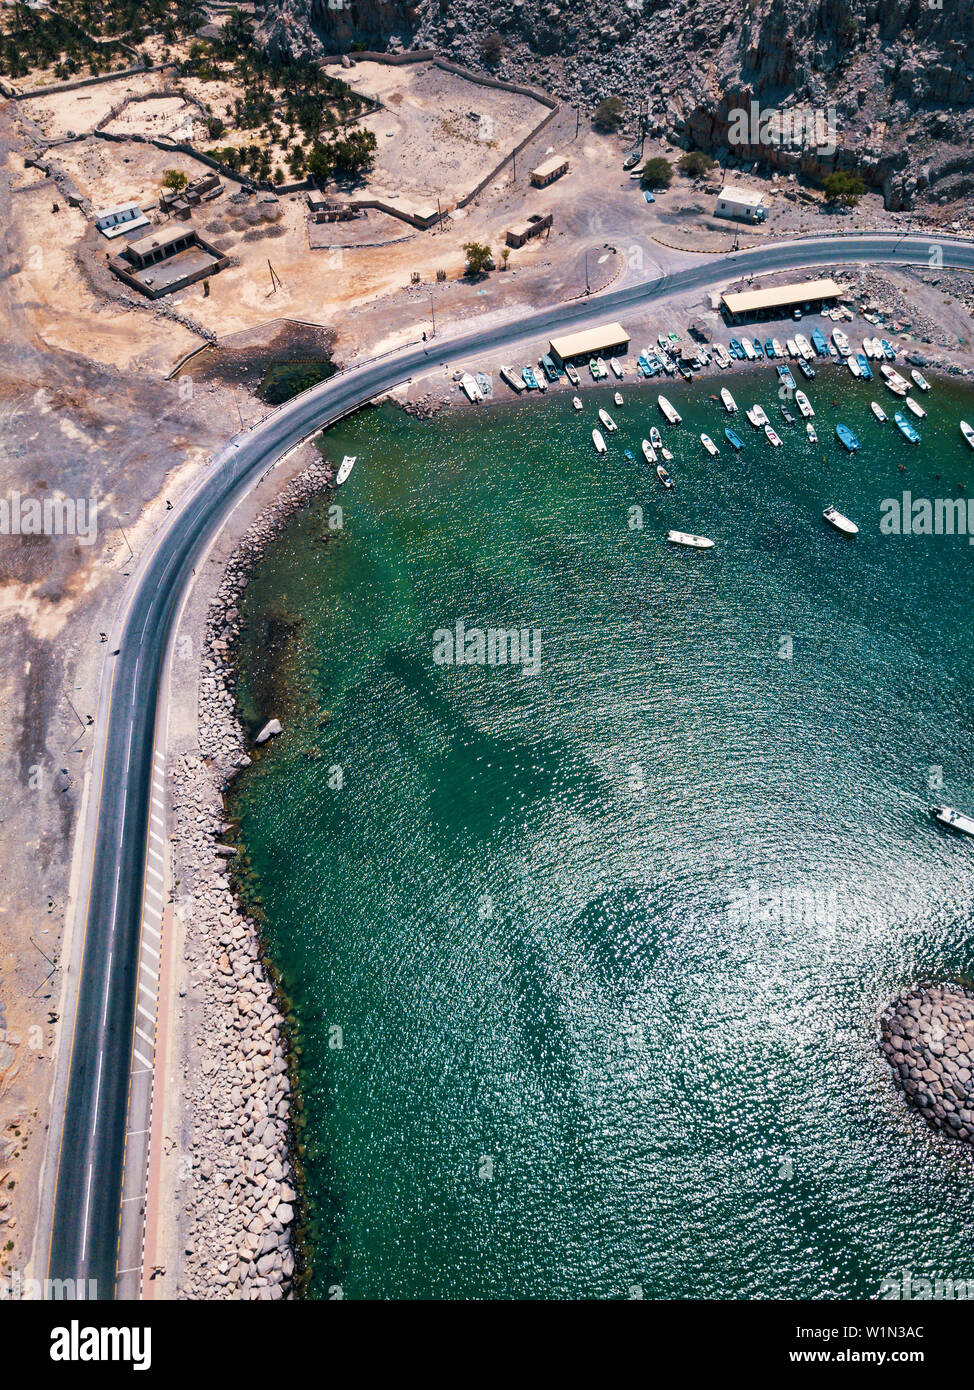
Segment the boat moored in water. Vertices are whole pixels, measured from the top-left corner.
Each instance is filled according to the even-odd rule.
[[[717,456],[720,452],[707,433],[702,433],[699,438],[704,447],[711,456]]]
[[[835,431],[837,436],[840,441],[849,452],[857,452],[860,448],[860,444],[856,436],[849,427],[840,422],[835,425]]]
[[[870,408],[876,419],[880,422],[886,422],[888,418],[887,414],[877,402],[871,400],[870,404]]]
[[[674,487],[672,479],[662,464],[657,464],[656,469],[657,477],[665,489],[670,490]]]
[[[735,450],[741,450],[744,446],[743,441],[732,428],[726,427],[724,431],[725,436]]]
[[[773,446],[777,447],[781,446],[782,441],[773,428],[769,423],[764,426],[764,431],[766,436]]]
[[[714,541],[708,538],[671,529],[667,534],[667,540],[673,544],[696,549],[710,549],[714,547]]]
[[[657,457],[656,452],[648,439],[641,440],[641,446],[644,457],[649,464],[655,466],[657,462]]]
[[[614,404],[618,407],[623,406],[623,398],[620,392],[616,391],[614,394]]]
[[[829,505],[823,512],[823,519],[836,530],[844,534],[858,535],[859,529],[857,525],[838,511],[833,505]]]
[[[593,429],[592,434],[592,439],[596,449],[599,454],[603,454],[607,453],[607,446],[603,436],[598,429]]]
[[[748,420],[755,428],[763,428],[769,423],[768,418],[763,408],[760,404],[755,404],[745,412]]]
[[[347,480],[356,462],[357,456],[351,456],[345,455],[336,475],[336,485],[341,485]]]
[[[683,419],[666,397],[660,395],[658,398],[658,405],[668,423],[673,424],[680,424]]]
[[[974,818],[966,815],[949,806],[943,805],[931,807],[931,814],[941,824],[951,829],[970,836],[974,836]]]
[[[911,369],[910,375],[913,381],[918,388],[925,392],[930,390],[930,386],[919,370],[915,369]]]
[[[925,409],[915,400],[911,396],[906,396],[904,403],[914,416],[921,419],[926,417],[927,413]]]
[[[613,432],[618,428],[610,415],[605,410],[600,408],[598,414],[600,421],[609,432]]]
[[[654,425],[650,430],[649,437],[651,445],[658,450],[662,448],[662,437],[658,428]]]
[[[808,439],[812,444],[816,444],[818,441],[818,437],[817,432],[813,423],[810,420],[806,425],[806,431]]]
[[[859,373],[863,380],[870,381],[873,379],[873,373],[868,359],[864,353],[857,353],[855,359],[859,367]]]
[[[961,419],[960,424],[960,430],[964,438],[969,445],[974,449],[974,428],[967,422]]]
[[[581,411],[583,408],[583,404],[580,398],[576,394],[573,398],[572,402],[573,406],[577,411]]]
[[[732,414],[737,412],[738,408],[733,396],[727,388],[721,388],[720,397],[726,411]]]
[[[850,356],[845,359],[847,368],[854,377],[858,379],[862,374],[859,362],[856,357]]]
[[[893,419],[901,433],[912,443],[917,444],[921,443],[921,436],[901,412],[895,412]]]
[[[795,401],[801,413],[804,418],[812,418],[815,412],[806,394],[799,389],[795,394]]]

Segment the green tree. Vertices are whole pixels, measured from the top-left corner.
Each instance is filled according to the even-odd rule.
[[[678,166],[683,173],[695,177],[702,175],[712,169],[715,165],[715,161],[702,151],[692,151],[683,154],[678,161]]]
[[[162,182],[165,188],[174,192],[179,192],[187,186],[189,181],[188,175],[183,171],[175,169],[168,169],[164,174]]]
[[[612,95],[601,101],[596,109],[594,123],[596,129],[604,133],[614,132],[621,126],[624,115],[624,104],[622,98],[617,95]]]
[[[650,159],[643,165],[640,176],[640,180],[642,188],[660,188],[669,187],[673,177],[673,167],[665,157],[659,156]]]
[[[484,274],[495,268],[491,249],[488,244],[471,241],[463,244],[466,260],[465,274],[472,277]]]
[[[833,206],[840,205],[850,208],[855,207],[866,190],[864,180],[858,172],[852,173],[837,170],[827,176],[824,185],[826,202]]]

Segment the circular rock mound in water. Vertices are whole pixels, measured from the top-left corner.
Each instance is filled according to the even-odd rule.
[[[881,1017],[880,1047],[893,1068],[894,1079],[907,1098],[931,1126],[952,1137],[968,1142],[974,1141],[974,992],[960,986],[946,984],[924,986],[892,1002]]]

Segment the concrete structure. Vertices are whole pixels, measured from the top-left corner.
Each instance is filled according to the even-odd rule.
[[[145,216],[136,202],[129,202],[115,207],[94,212],[95,225],[106,238],[112,239],[127,232],[151,225],[149,218]]]
[[[129,244],[116,255],[109,258],[109,269],[127,284],[153,299],[176,291],[217,272],[228,264],[228,258],[202,239],[193,227],[176,227],[172,226],[155,232]]]
[[[755,223],[766,219],[768,212],[764,193],[730,185],[724,185],[718,195],[715,211],[716,216]]]
[[[620,324],[616,322],[552,339],[549,344],[549,352],[556,364],[563,365],[568,362],[587,361],[594,357],[628,353],[630,336]]]
[[[734,324],[789,315],[796,309],[806,312],[815,312],[824,307],[834,305],[844,292],[833,279],[821,279],[747,292],[722,294],[721,299],[725,317],[729,324]]]
[[[159,205],[162,212],[180,214],[204,201],[210,201],[222,192],[223,186],[217,173],[213,172],[191,181],[184,190],[164,190],[160,196]]]
[[[530,180],[534,186],[543,187],[551,183],[569,170],[569,162],[566,156],[553,156],[531,171]]]
[[[313,219],[317,223],[327,223],[352,220],[362,215],[362,210],[350,203],[344,203],[337,199],[327,197],[319,191],[312,191],[307,194],[307,203]]]
[[[507,229],[505,234],[506,244],[514,248],[522,246],[530,239],[539,235],[551,227],[553,219],[552,213],[543,214],[531,214],[526,220]]]

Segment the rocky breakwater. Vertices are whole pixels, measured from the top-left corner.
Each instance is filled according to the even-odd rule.
[[[948,983],[920,988],[895,1000],[882,1015],[880,1045],[893,1070],[894,1080],[906,1097],[932,1127],[959,1140],[974,1142],[974,992]]]
[[[226,841],[235,829],[224,820],[223,796],[232,777],[251,762],[236,712],[232,680],[233,644],[240,631],[240,602],[252,567],[291,514],[333,478],[331,467],[320,461],[292,481],[236,548],[209,611],[199,685],[199,755],[183,755],[171,770],[176,856],[176,911],[186,924],[187,998],[186,1106],[182,1126],[184,1149],[178,1168],[176,1206],[182,1213],[182,1256],[178,1279],[179,1297],[278,1300],[294,1296],[296,1279],[295,1227],[301,1205],[295,1173],[294,1091],[284,1007],[267,961],[259,926],[245,913],[232,891],[230,864],[239,851]]]

